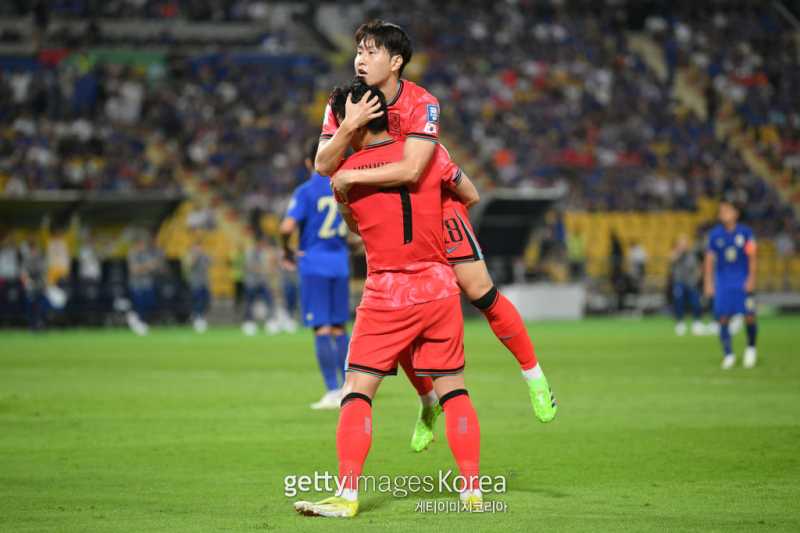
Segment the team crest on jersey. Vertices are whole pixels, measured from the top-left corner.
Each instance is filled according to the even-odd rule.
[[[399,113],[394,111],[389,111],[388,120],[388,130],[390,134],[395,135],[401,135],[401,118]]]
[[[438,122],[439,118],[439,106],[434,104],[427,104],[427,109],[428,123],[434,123]]]
[[[743,247],[745,242],[744,236],[741,234],[737,234],[735,238],[735,243],[737,247]]]

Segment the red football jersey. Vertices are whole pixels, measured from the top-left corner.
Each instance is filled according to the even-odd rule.
[[[406,137],[414,137],[432,140],[438,140],[439,134],[439,103],[437,99],[422,87],[412,82],[400,79],[399,84],[399,90],[391,102],[387,102],[388,114],[389,133],[397,140],[402,140]],[[339,127],[339,123],[332,111],[330,104],[326,107],[320,140],[330,139]]]
[[[368,272],[361,304],[364,308],[392,309],[445,298],[459,293],[456,278],[445,257],[442,227],[442,186],[458,178],[460,173],[457,166],[451,162],[445,150],[438,147],[430,164],[418,182],[409,187],[381,188],[366,186],[355,186],[348,193],[349,204],[366,249]],[[404,141],[389,140],[369,146],[350,156],[343,164],[342,169],[370,169],[403,159]]]

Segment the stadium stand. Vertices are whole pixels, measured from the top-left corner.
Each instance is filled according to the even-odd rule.
[[[609,259],[615,235],[624,252],[636,245],[647,253],[645,289],[661,292],[666,281],[670,248],[680,233],[701,241],[720,196],[733,195],[747,205],[747,220],[757,231],[762,269],[759,290],[800,290],[800,264],[795,253],[800,243],[797,208],[800,203],[800,136],[798,32],[791,24],[792,13],[752,2],[677,4],[665,17],[656,5],[644,10],[620,1],[518,2],[515,10],[498,3],[430,3],[413,0],[386,5],[376,12],[407,27],[418,44],[409,72],[441,100],[444,140],[457,160],[487,189],[567,186],[569,193],[553,224],[536,233],[525,257],[528,275],[560,282],[585,272],[599,290],[609,290]],[[21,201],[39,193],[145,194],[152,191],[184,198],[159,227],[157,242],[168,258],[178,261],[198,239],[212,258],[211,292],[225,299],[234,295],[237,256],[255,234],[273,234],[290,190],[304,177],[303,145],[317,134],[327,91],[351,75],[349,35],[335,32],[321,21],[337,20],[345,33],[370,11],[370,3],[351,2],[349,10],[292,3],[68,0],[51,3],[12,2],[0,8],[0,196]],[[6,224],[17,245],[29,238]],[[74,260],[80,254],[76,239],[68,248]],[[110,253],[110,257],[124,257],[125,244]],[[338,50],[320,43],[342,43]]]

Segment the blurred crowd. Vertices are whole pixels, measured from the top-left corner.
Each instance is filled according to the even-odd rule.
[[[215,187],[230,200],[243,206],[269,208],[271,199],[285,196],[302,176],[302,147],[308,138],[319,134],[306,118],[306,107],[313,97],[315,67],[304,60],[254,64],[219,56],[169,61],[164,67],[144,69],[103,64],[85,55],[52,69],[0,73],[0,192],[13,196],[36,190],[68,189],[113,191],[150,190],[165,192],[179,189],[184,172],[192,173],[199,182]]]
[[[0,12],[4,14],[22,16],[29,14],[33,5],[38,18],[53,15],[63,17],[88,18],[171,19],[183,19],[193,21],[244,21],[265,19],[269,13],[269,2],[260,0],[113,0],[9,0]]]
[[[576,11],[559,10],[558,3],[512,2],[448,4],[419,18],[425,2],[406,2],[397,10],[399,22],[409,27],[428,61],[423,82],[442,101],[445,135],[457,136],[504,187],[546,186],[565,181],[570,187],[570,208],[598,210],[694,209],[699,198],[734,194],[746,204],[749,221],[769,235],[787,228],[797,231],[789,204],[778,196],[776,189],[752,172],[735,148],[714,133],[723,97],[717,93],[735,93],[736,109],[750,126],[771,126],[758,131],[759,139],[784,156],[783,163],[796,163],[800,122],[796,95],[800,85],[796,50],[777,13],[745,3],[728,5],[724,10],[705,3],[685,12],[670,4],[670,17],[649,16],[644,25],[663,46],[668,75],[662,80],[633,48],[627,33],[631,11],[623,2],[596,2]],[[690,58],[707,65],[713,90],[709,90],[703,114],[681,104],[674,94],[675,70]],[[442,32],[440,28],[458,28],[457,32]]]
[[[776,169],[789,169],[786,179],[795,180],[800,168],[800,115],[797,96],[800,80],[795,43],[776,10],[750,2],[674,4],[667,15],[642,17],[642,29],[660,46],[667,75],[660,75],[644,58],[630,37],[636,3],[511,0],[500,2],[428,2],[409,0],[402,2],[362,2],[363,16],[381,15],[405,26],[414,40],[422,83],[441,100],[444,139],[455,139],[498,187],[570,186],[567,208],[583,210],[692,210],[703,197],[735,196],[747,205],[746,216],[760,235],[781,235],[797,243],[797,220],[785,196],[747,164],[738,150],[718,129],[731,108],[753,134],[756,148]],[[296,56],[268,56],[231,53],[192,57],[171,56],[143,67],[104,63],[87,51],[57,62],[42,58],[42,69],[0,72],[0,194],[21,195],[34,190],[180,190],[186,176],[219,192],[221,196],[246,212],[280,212],[292,187],[305,177],[302,146],[319,132],[319,99],[333,83],[327,62]],[[177,17],[195,20],[236,20],[256,17],[266,3],[256,1],[110,0],[63,0],[48,4],[53,15],[96,13],[104,17]],[[677,72],[690,66],[703,97],[701,111],[675,98]],[[7,5],[6,10],[30,11],[28,2]]]
[[[20,320],[25,320],[31,329],[40,329],[53,325],[126,323],[136,334],[147,335],[151,322],[172,323],[190,320],[198,332],[203,333],[208,325],[207,318],[212,298],[211,273],[214,261],[204,250],[200,240],[195,241],[181,259],[170,259],[148,231],[132,228],[114,239],[98,238],[85,229],[78,238],[69,230],[51,231],[44,229],[38,234],[29,234],[23,238],[9,233],[0,235],[0,325],[20,325]],[[295,331],[298,293],[296,276],[279,266],[279,253],[275,244],[265,238],[258,238],[227,259],[234,268],[236,314],[242,317],[244,334],[255,335],[257,321],[263,321],[267,333]]]

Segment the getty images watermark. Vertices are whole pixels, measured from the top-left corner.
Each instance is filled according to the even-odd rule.
[[[446,493],[459,494],[467,485],[466,479],[450,470],[444,471],[439,470],[437,475],[413,475],[383,476],[362,475],[357,478],[357,486],[360,492],[365,493],[371,492],[391,495],[395,497],[403,497],[416,494],[435,494]],[[288,497],[294,497],[301,493],[313,492],[340,493],[344,487],[344,480],[327,471],[304,475],[288,475],[284,477],[284,494]],[[447,502],[436,500],[421,500],[417,505],[414,511],[426,513],[464,512],[464,507],[457,502]],[[505,494],[507,485],[505,476],[492,476],[485,475],[477,477],[477,486],[483,494]],[[495,500],[485,502],[479,511],[488,512],[504,512],[508,509],[505,502]]]

